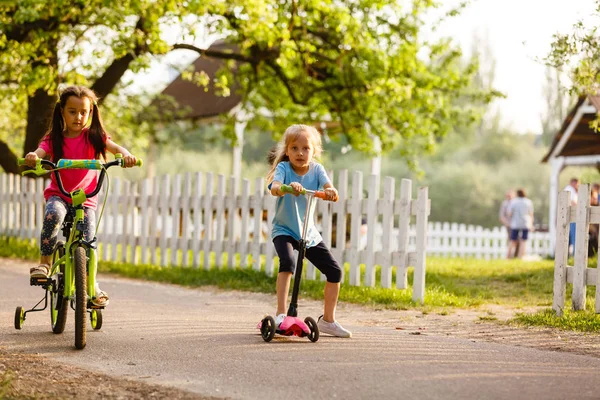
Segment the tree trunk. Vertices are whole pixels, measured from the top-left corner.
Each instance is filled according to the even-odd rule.
[[[17,157],[11,150],[5,142],[0,141],[0,167],[2,167],[6,173],[12,173],[16,174],[19,173],[19,169],[17,165]]]
[[[48,128],[50,119],[56,99],[55,95],[50,95],[41,89],[38,89],[33,96],[28,98],[28,111],[27,120],[26,137],[23,154],[26,154],[37,149],[40,140]]]

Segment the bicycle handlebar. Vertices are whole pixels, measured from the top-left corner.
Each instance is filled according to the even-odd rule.
[[[39,176],[47,174],[49,172],[54,172],[56,178],[57,186],[63,195],[70,197],[70,193],[65,190],[62,184],[62,180],[58,169],[80,169],[101,170],[96,187],[91,193],[86,194],[86,198],[95,197],[102,186],[105,174],[107,169],[113,166],[119,166],[124,167],[124,160],[121,154],[117,153],[114,161],[103,163],[98,160],[76,160],[62,159],[58,160],[56,164],[48,160],[40,159],[36,159],[36,169],[23,171],[22,175],[32,173]],[[20,166],[25,165],[25,158],[18,158],[16,163]],[[141,167],[143,163],[142,159],[138,159],[135,165]],[[51,167],[50,171],[42,167],[43,166]]]
[[[302,188],[304,189],[298,193],[305,195],[307,194],[319,198],[326,200],[327,196],[325,192],[323,191],[315,191]],[[296,192],[291,185],[287,185],[283,184],[280,186],[280,190],[284,193],[288,193],[292,194],[296,193]],[[336,199],[332,201],[338,201],[337,197]]]

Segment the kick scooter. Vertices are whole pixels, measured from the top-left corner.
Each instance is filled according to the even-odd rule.
[[[274,318],[268,314],[259,325],[261,331],[261,335],[264,341],[269,342],[273,339],[276,333],[285,336],[290,336],[307,337],[312,342],[318,341],[319,337],[319,331],[316,321],[311,317],[307,317],[303,320],[297,317],[298,297],[306,248],[306,237],[310,219],[312,215],[311,211],[315,203],[317,198],[326,199],[325,192],[303,189],[300,193],[307,196],[307,202],[301,239],[299,240],[297,264],[291,301],[285,318],[280,325],[276,328]],[[281,185],[280,189],[284,193],[295,193],[295,191],[290,185]]]

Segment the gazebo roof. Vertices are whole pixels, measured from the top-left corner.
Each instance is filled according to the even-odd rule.
[[[600,155],[600,134],[589,127],[590,122],[597,118],[597,114],[600,109],[600,96],[581,96],[576,104],[569,113],[563,122],[561,129],[558,131],[547,154],[543,158],[542,162],[548,162],[550,158],[576,156]]]
[[[190,81],[184,80],[180,74],[171,84],[165,88],[161,94],[171,96],[181,108],[186,108],[190,110],[186,117],[193,119],[200,119],[212,117],[228,112],[241,102],[241,97],[235,93],[235,85],[231,89],[231,96],[225,97],[216,95],[213,79],[217,71],[224,65],[224,60],[206,57],[199,57],[192,63],[196,72],[204,71],[210,77],[210,82],[206,90]],[[227,50],[235,50],[234,45],[229,44],[220,39],[211,45],[209,49],[222,51]]]

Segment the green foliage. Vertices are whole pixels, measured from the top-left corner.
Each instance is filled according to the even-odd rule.
[[[459,50],[448,38],[433,42],[424,41],[420,36],[429,11],[438,6],[435,2],[417,0],[404,4],[383,0],[283,2],[272,0],[196,1],[151,0],[112,2],[93,0],[86,2],[43,2],[30,0],[11,3],[0,8],[0,90],[18,89],[30,98],[11,98],[3,109],[43,115],[60,83],[92,85],[106,99],[110,93],[116,94],[125,72],[137,72],[147,68],[151,60],[160,58],[173,49],[187,48],[207,57],[205,50],[195,47],[200,30],[214,37],[224,37],[237,48],[234,52],[211,52],[208,56],[228,61],[212,82],[219,94],[227,97],[235,86],[248,110],[270,110],[269,118],[260,113],[250,122],[271,132],[281,132],[292,121],[314,122],[331,121],[331,136],[343,135],[356,150],[371,153],[372,135],[380,136],[384,151],[398,150],[396,154],[412,162],[421,154],[432,150],[438,140],[455,127],[475,120],[481,106],[497,95],[493,90],[471,87],[472,79],[477,70],[477,60],[464,64]],[[123,109],[110,105],[113,131],[126,142],[144,146],[143,137],[160,140],[154,126],[142,122],[153,118],[154,112],[138,109],[139,100],[119,98],[113,103],[119,103]],[[11,116],[5,124],[21,134],[24,126],[22,117]],[[40,107],[27,110],[28,101],[41,93],[49,95]],[[210,84],[205,73],[190,74],[190,79],[201,87]],[[38,140],[42,131],[29,132]],[[177,32],[167,41],[167,31]],[[447,12],[449,18],[457,12]]]
[[[564,34],[556,33],[553,37],[553,42],[551,46],[551,50],[545,59],[546,63],[552,67],[559,68],[569,72],[571,84],[570,89],[571,94],[578,95],[589,94],[596,95],[600,81],[598,70],[600,66],[599,61],[598,54],[600,54],[600,43],[597,26],[600,19],[600,0],[595,0],[596,7],[596,11],[593,15],[589,15],[585,24],[582,20],[573,25],[572,32]]]

